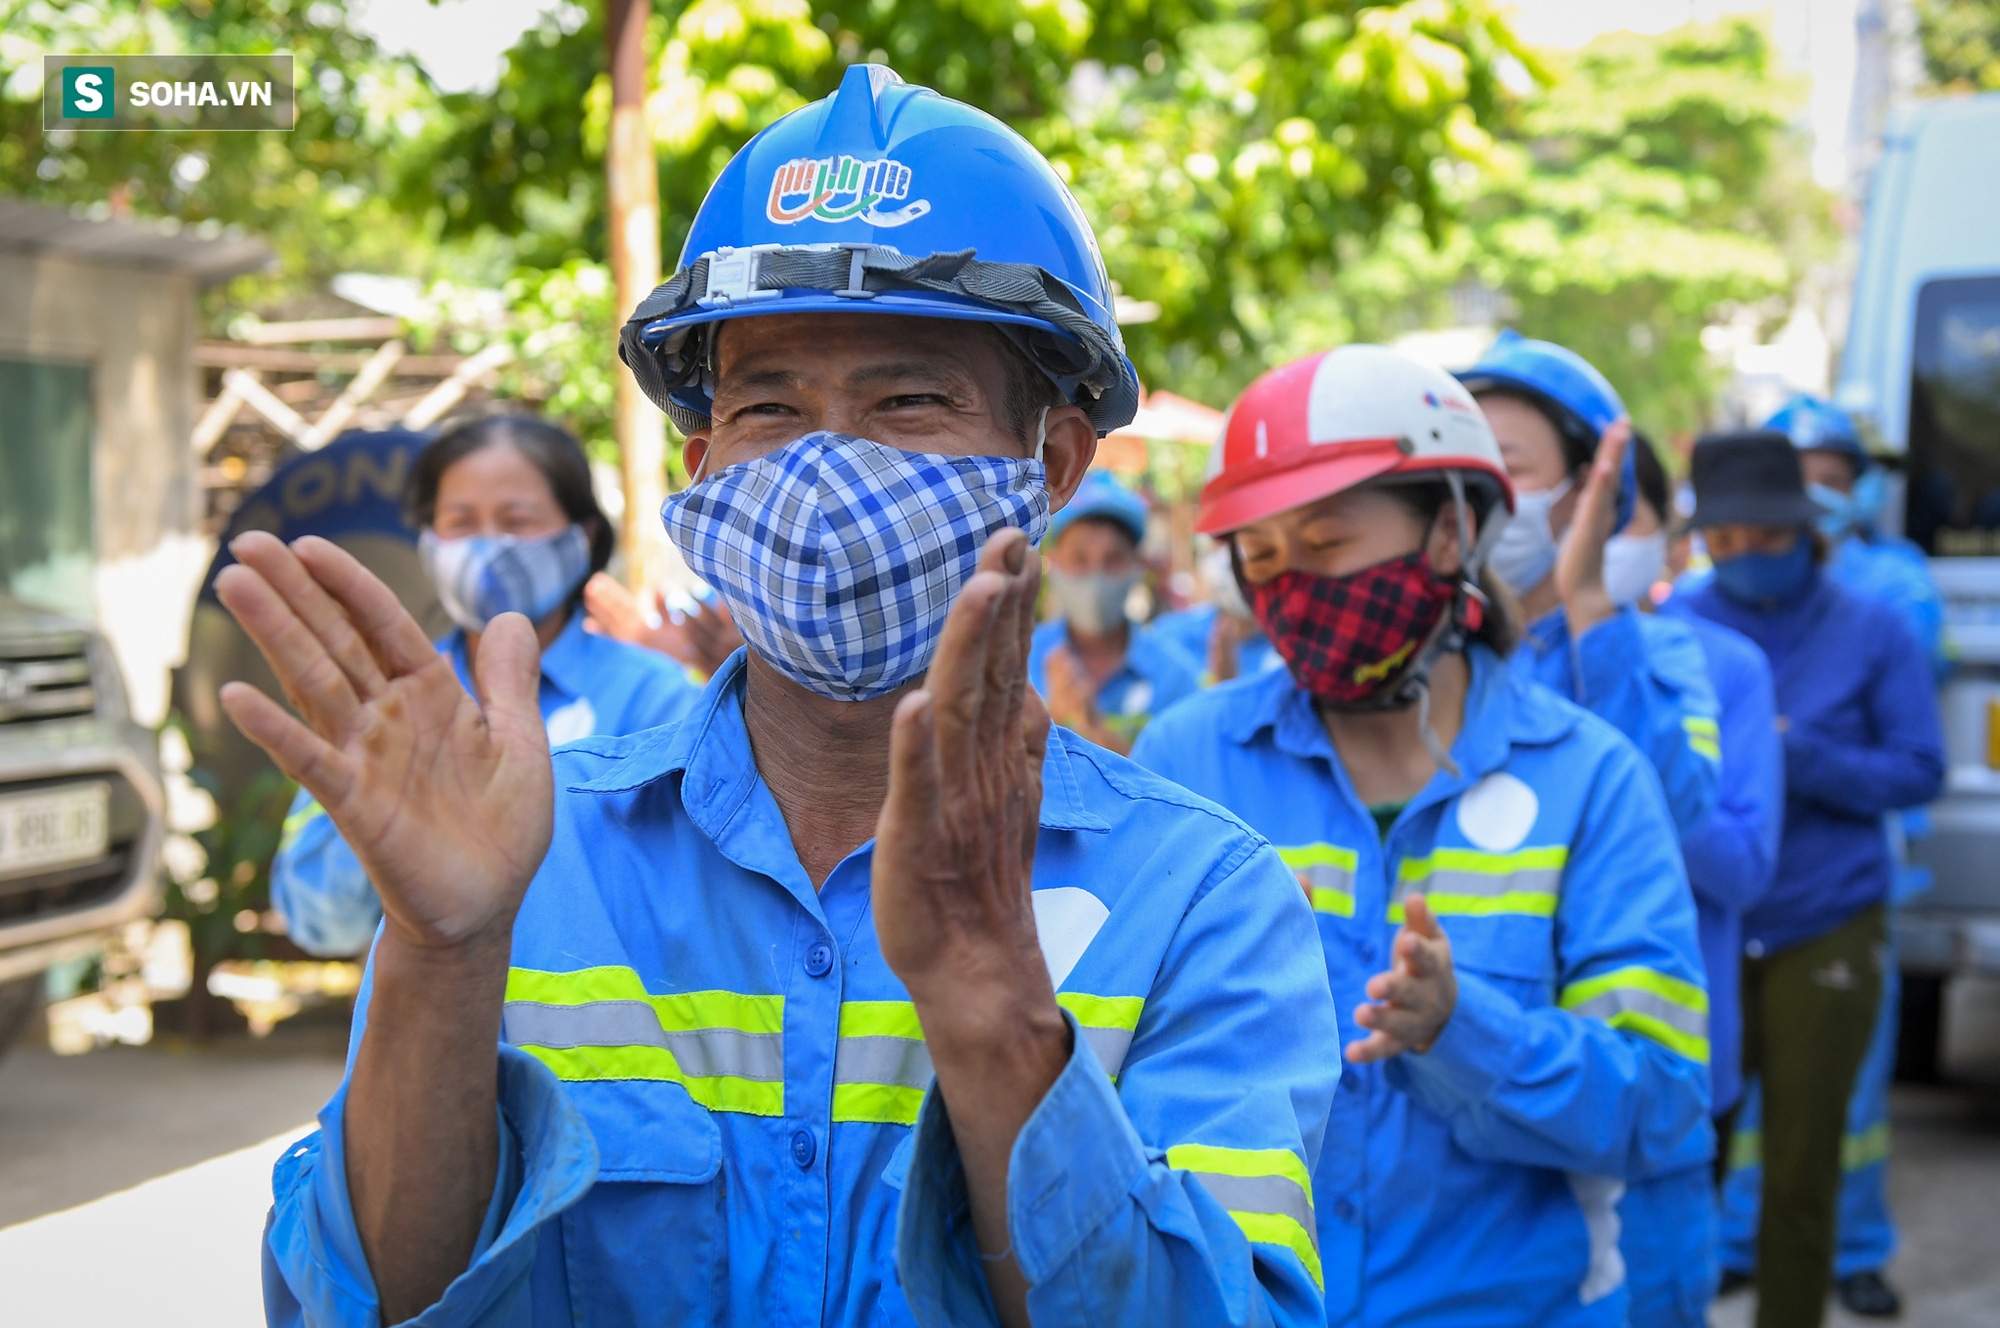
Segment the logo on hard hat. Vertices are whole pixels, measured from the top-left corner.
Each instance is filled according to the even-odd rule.
[[[1425,403],[1433,408],[1451,409],[1470,414],[1474,412],[1474,407],[1460,400],[1450,396],[1442,396],[1428,391],[1424,393]]]
[[[892,159],[863,160],[847,156],[822,159],[796,159],[777,168],[767,205],[767,218],[777,224],[792,224],[809,218],[831,224],[855,219],[877,227],[897,227],[927,214],[931,203],[919,199],[891,212],[879,209],[879,203],[907,198],[912,180],[911,169]]]

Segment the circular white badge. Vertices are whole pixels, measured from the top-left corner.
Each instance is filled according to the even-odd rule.
[[[1491,773],[1459,797],[1456,816],[1460,830],[1472,844],[1488,852],[1503,853],[1512,851],[1523,843],[1534,826],[1539,810],[1539,800],[1533,789],[1513,774],[1502,771]]]

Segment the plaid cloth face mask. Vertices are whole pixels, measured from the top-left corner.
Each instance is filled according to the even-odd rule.
[[[1039,544],[1051,516],[1043,464],[1037,459],[913,453],[847,435],[817,431],[757,460],[726,467],[669,498],[661,511],[669,536],[694,571],[716,589],[750,646],[771,665],[819,695],[854,702],[885,694],[924,672],[931,662],[947,611],[991,533],[1013,525]]]
[[[530,540],[508,535],[440,539],[428,528],[419,535],[419,560],[435,586],[441,605],[456,624],[467,631],[482,631],[493,618],[508,611],[521,612],[537,624],[565,602],[589,574],[591,553],[589,538],[581,526],[574,524],[555,534]]]
[[[1248,589],[1254,614],[1300,686],[1318,700],[1338,706],[1364,702],[1401,677],[1452,602],[1455,588],[1434,573],[1420,550],[1367,567],[1345,577],[1318,576],[1292,569]]]

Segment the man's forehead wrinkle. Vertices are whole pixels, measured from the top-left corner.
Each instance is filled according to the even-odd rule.
[[[807,377],[794,370],[774,366],[760,369],[732,371],[725,366],[718,382],[718,389],[727,392],[744,392],[762,388],[799,389],[807,385]]]
[[[941,358],[922,358],[870,363],[859,366],[847,375],[847,385],[852,388],[876,386],[892,382],[922,384],[955,389],[965,392],[977,392],[976,378],[963,366]]]

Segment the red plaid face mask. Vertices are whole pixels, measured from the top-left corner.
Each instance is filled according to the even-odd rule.
[[[1421,551],[1381,562],[1344,577],[1319,576],[1294,570],[1247,588],[1255,615],[1299,685],[1319,700],[1335,705],[1356,703],[1370,698],[1403,673],[1452,602],[1455,587],[1435,574]]]

